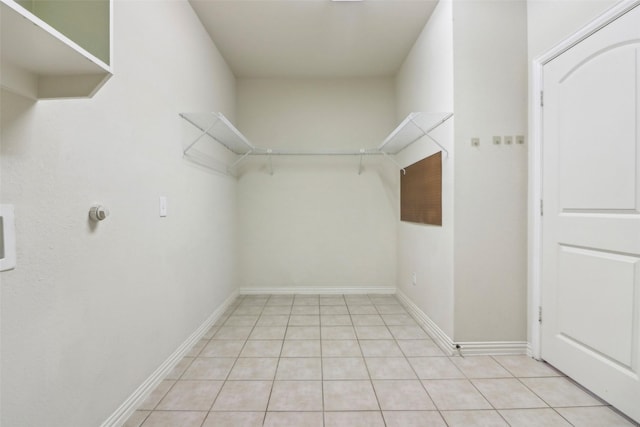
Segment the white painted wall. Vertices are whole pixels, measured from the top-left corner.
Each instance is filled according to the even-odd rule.
[[[526,341],[526,263],[527,145],[492,145],[492,135],[525,135],[527,127],[526,63],[526,3],[522,1],[460,1],[453,4],[454,32],[455,157],[455,341]],[[471,147],[471,137],[480,137],[480,147]]]
[[[397,171],[394,165],[381,158],[365,157],[363,174],[358,175],[359,157],[277,157],[273,158],[274,175],[270,177],[267,158],[250,159],[241,170],[238,186],[240,285],[247,288],[294,288],[335,287],[363,289],[367,287],[387,287],[395,285],[395,222],[397,218],[395,183]],[[238,127],[254,144],[264,148],[308,150],[354,150],[377,147],[394,127],[395,103],[393,80],[389,78],[341,79],[239,79],[237,90]]]
[[[2,91],[1,200],[15,205],[18,249],[17,269],[1,273],[2,361],[2,426],[93,426],[100,425],[233,291],[235,282],[236,181],[182,160],[181,147],[186,131],[178,113],[182,111],[221,111],[233,119],[235,80],[186,1],[147,2],[115,1],[114,77],[90,100],[31,101]],[[100,201],[111,209],[111,216],[94,228],[86,219],[91,203]],[[158,218],[158,196],[168,196],[168,218]]]
[[[398,242],[397,247],[398,270],[396,278],[398,289],[405,294],[449,336],[453,336],[454,299],[453,268],[453,240],[454,220],[453,203],[455,154],[453,148],[453,121],[449,121],[433,134],[450,150],[451,158],[443,157],[443,227],[409,223],[397,221]],[[452,2],[440,1],[427,24],[403,64],[396,77],[397,105],[397,124],[412,111],[425,111],[430,112],[453,111],[453,39]],[[399,154],[397,159],[404,167],[438,151],[438,147],[427,139],[423,138]],[[399,212],[399,175],[397,172],[395,183],[396,211]],[[417,286],[412,285],[412,272],[416,272]]]

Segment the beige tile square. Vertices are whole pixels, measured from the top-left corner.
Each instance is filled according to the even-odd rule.
[[[600,407],[583,407],[561,408],[556,408],[557,413],[558,412],[571,423],[575,426],[586,427],[600,427],[604,426],[611,427],[633,427],[638,425],[624,418],[609,407],[604,406]]]
[[[193,345],[193,346],[185,355],[185,357],[197,357],[203,349],[204,348],[210,343],[210,341],[206,339],[202,339]]]
[[[320,315],[295,315],[291,314],[289,321],[289,326],[320,326]]]
[[[481,393],[496,409],[518,409],[548,407],[545,403],[520,382],[517,379],[512,378],[508,379],[475,379],[471,381]]]
[[[320,307],[316,305],[294,305],[291,311],[291,315],[319,315],[320,313]]]
[[[270,299],[271,295],[267,294],[256,294],[254,295],[246,295],[242,302],[241,301],[241,305],[263,305]]]
[[[325,427],[385,427],[384,421],[380,412],[378,411],[360,411],[348,412],[325,412]]]
[[[407,312],[404,308],[404,307],[399,304],[376,304],[376,308],[380,314],[407,314]]]
[[[320,327],[316,326],[291,326],[287,328],[285,339],[288,340],[320,340]]]
[[[272,381],[226,381],[213,406],[211,411],[266,411],[268,401],[272,385]]]
[[[365,359],[370,375],[372,379],[417,379],[417,377],[410,365],[405,358],[393,358],[389,357],[381,358],[373,358],[367,357]]]
[[[322,357],[363,357],[357,340],[322,340]]]
[[[281,357],[321,357],[321,352],[320,339],[315,340],[285,340],[284,343],[281,355]]]
[[[339,340],[343,339],[348,340],[356,340],[356,335],[353,326],[323,326],[321,329],[321,334],[322,340]]]
[[[408,314],[384,314],[380,317],[382,317],[386,325],[403,326],[417,326],[417,322]]]
[[[499,414],[497,411],[491,410],[469,410],[467,411],[445,411],[441,412],[449,427],[467,427],[471,426],[480,427],[510,427]]]
[[[373,387],[370,381],[323,381],[324,393],[324,411],[363,411],[372,410],[377,411],[380,409],[375,395]]]
[[[281,358],[279,361],[278,368],[276,374],[276,380],[322,380],[322,366],[320,358],[302,357],[304,358]]]
[[[180,378],[186,369],[190,366],[194,359],[190,357],[184,357],[172,370],[165,378],[169,380],[176,380]]]
[[[355,326],[357,336],[359,340],[376,339],[393,339],[393,337],[389,331],[386,326]]]
[[[432,410],[436,409],[419,380],[374,380],[373,384],[380,406],[382,410],[413,410],[417,411]]]
[[[208,411],[213,403],[223,383],[222,381],[177,381],[171,389],[160,402],[157,407],[158,410],[200,411],[201,410]]]
[[[178,426],[183,427],[200,427],[208,412],[184,411],[153,411],[142,425],[142,427],[174,427]]]
[[[379,313],[378,312],[374,305],[348,305],[348,310],[351,315],[376,315]]]
[[[245,340],[212,340],[206,345],[200,354],[200,357],[237,357],[244,346]]]
[[[287,316],[291,313],[292,309],[293,308],[289,305],[275,305],[271,306],[267,305],[268,306],[265,306],[262,312],[262,316],[269,315],[287,315]]]
[[[565,420],[565,419],[552,409],[544,408],[546,409],[522,409],[500,410],[499,412],[511,427],[571,427],[571,424]]]
[[[397,340],[397,342],[406,357],[418,357],[441,356],[445,356],[445,354],[437,345],[434,341],[429,339],[427,340]]]
[[[376,314],[361,315],[357,315],[353,314],[355,315],[351,315],[354,325],[361,326],[384,326],[385,324],[381,316]]]
[[[246,342],[240,354],[240,357],[279,357],[282,349],[283,341],[281,340],[250,340]]]
[[[402,357],[404,356],[400,349],[394,340],[361,340],[360,343],[363,355],[367,357]]]
[[[321,295],[319,301],[321,306],[324,305],[328,306],[337,305],[346,305],[346,302],[343,295]]]
[[[212,326],[205,334],[202,338],[208,340],[212,338],[219,328],[219,326]]]
[[[274,378],[277,366],[278,360],[277,358],[238,358],[229,375],[228,380],[273,380]]]
[[[139,406],[137,409],[142,410],[153,410],[164,396],[165,396],[176,381],[168,380],[163,380],[156,387]]]
[[[326,306],[320,306],[320,314],[323,315],[348,315],[349,313],[347,306],[343,305],[335,306],[328,306],[324,305]]]
[[[393,336],[397,339],[421,339],[419,340],[431,339],[422,328],[416,325],[410,326],[403,325],[399,326],[390,325],[388,328]]]
[[[261,314],[263,310],[263,306],[261,305],[240,305],[233,313],[233,315],[259,315]]]
[[[236,359],[234,358],[196,358],[190,366],[185,372],[182,377],[183,380],[225,380],[230,371]]]
[[[521,378],[520,380],[550,406],[555,407],[584,406],[594,406],[603,405],[604,403],[594,397],[564,377],[550,377],[548,378]]]
[[[123,425],[122,427],[140,427],[142,424],[146,419],[151,412],[152,411],[135,411],[127,420]]]
[[[268,412],[264,424],[265,427],[323,427],[323,412]]]
[[[492,409],[490,404],[484,398],[468,380],[423,380],[422,382],[436,406],[440,410],[462,410],[485,409]]]
[[[375,304],[377,305],[384,304],[399,304],[399,302],[397,298],[393,295],[386,294],[371,294],[373,295],[369,295],[370,300]]]
[[[313,305],[318,306],[319,304],[319,296],[315,295],[296,295],[294,299],[293,305]]]
[[[248,340],[280,340],[284,339],[285,332],[287,328],[286,326],[256,326],[251,333]]]
[[[249,326],[222,326],[216,333],[213,338],[213,340],[246,340],[251,332],[253,328]]]
[[[202,427],[262,427],[263,420],[265,416],[265,412],[210,412],[207,417]]]
[[[225,321],[224,326],[254,326],[258,319],[259,315],[232,315]]]
[[[293,303],[294,297],[291,295],[272,295],[268,300],[265,306],[284,305],[292,305]]]
[[[348,326],[352,325],[351,316],[347,315],[321,315],[321,326]]]
[[[383,413],[386,423],[386,427],[447,427],[440,414],[436,411],[384,411]],[[465,427],[481,427],[470,424]]]
[[[539,377],[562,376],[562,374],[546,363],[537,361],[529,356],[523,355],[505,355],[503,356],[492,356],[496,361],[505,368],[513,375],[517,377]]]
[[[456,356],[449,359],[469,378],[508,378],[513,376],[492,358],[489,356],[470,356],[462,357]]]
[[[269,411],[323,411],[322,394],[322,381],[275,381],[271,395],[268,408]]]
[[[346,294],[348,295],[344,295],[345,302],[350,305],[372,305],[373,303],[369,297],[368,295],[356,294]]]
[[[328,380],[346,380],[369,379],[367,368],[362,358],[322,358],[322,371],[323,379]]]
[[[414,369],[420,379],[450,379],[465,378],[464,374],[446,357],[411,357],[407,359]]]
[[[256,326],[287,326],[289,319],[289,314],[271,315],[263,315],[257,320]]]

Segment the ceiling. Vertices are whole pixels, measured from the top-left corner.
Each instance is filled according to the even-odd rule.
[[[312,0],[189,0],[210,36],[237,77],[314,77],[391,76],[396,73],[435,8],[438,0],[374,0],[352,1]]]

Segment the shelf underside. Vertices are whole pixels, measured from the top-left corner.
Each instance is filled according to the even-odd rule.
[[[1,35],[2,86],[11,91],[34,98],[90,97],[111,75],[110,67],[25,9],[11,0],[0,0]]]

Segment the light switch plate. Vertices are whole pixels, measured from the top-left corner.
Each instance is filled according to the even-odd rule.
[[[520,144],[521,145],[525,143],[525,139],[524,135],[517,135],[516,138],[516,144]]]
[[[507,145],[511,145],[513,142],[513,137],[511,136],[505,136],[504,139],[504,143]]]
[[[500,145],[502,141],[502,140],[501,136],[493,136],[493,144],[498,145]]]
[[[161,196],[159,199],[159,213],[160,217],[166,217],[167,215],[167,199],[165,196]]]
[[[472,138],[471,139],[471,145],[475,147],[476,147],[480,145],[480,139],[476,137]]]

